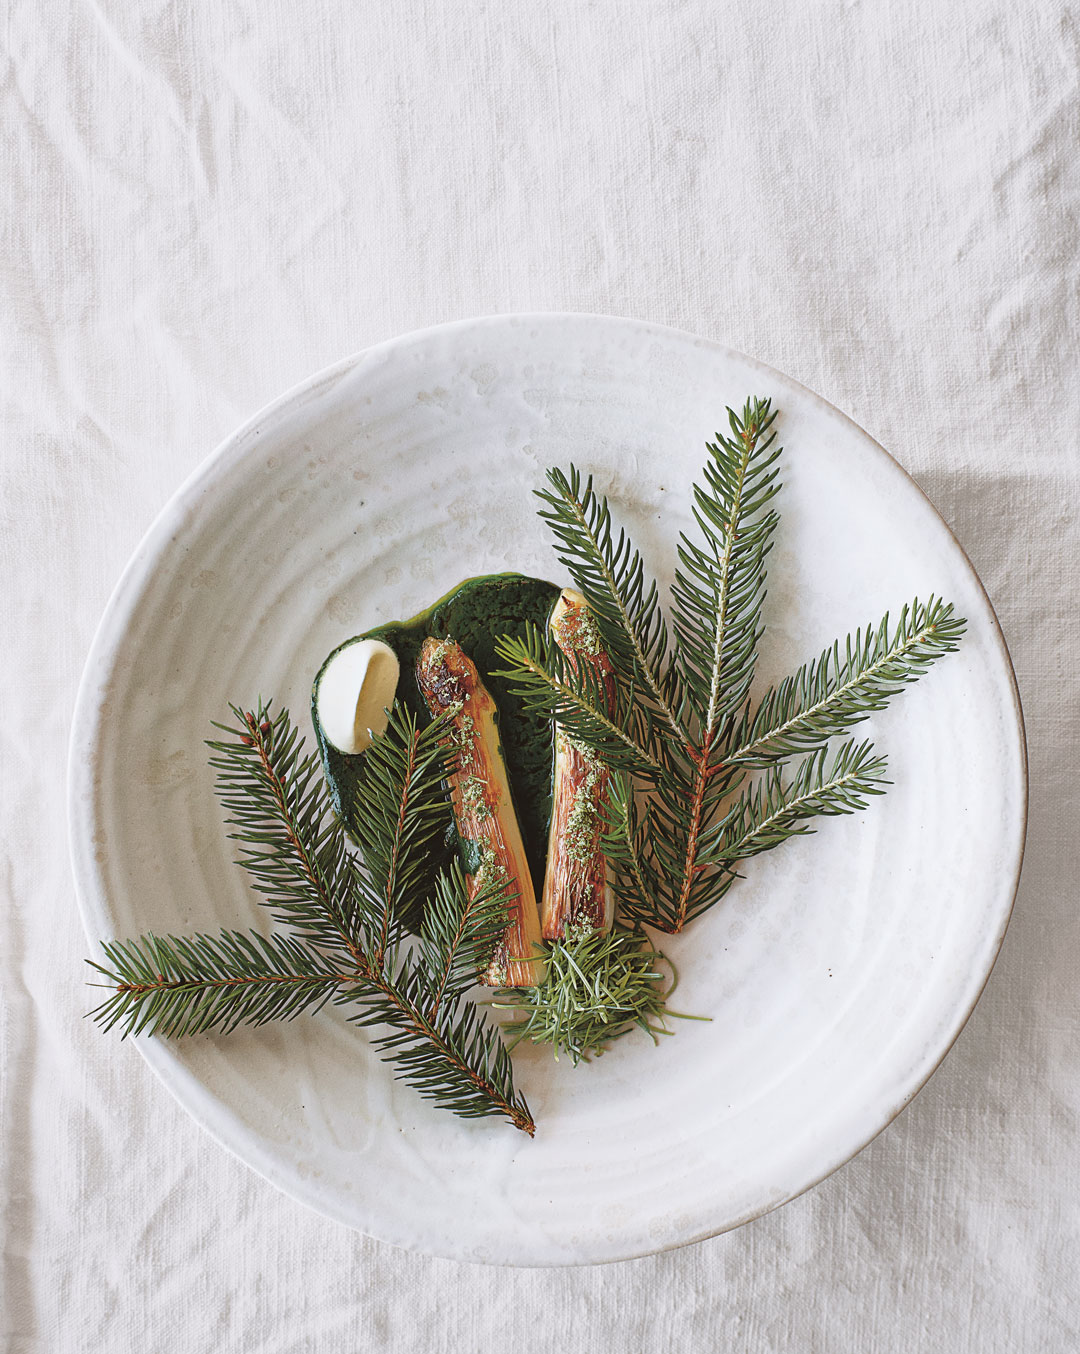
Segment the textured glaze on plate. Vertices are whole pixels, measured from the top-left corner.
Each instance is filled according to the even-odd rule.
[[[1022,852],[1025,810],[1024,738],[1010,665],[993,613],[965,556],[920,491],[869,437],[815,395],[756,362],[682,333],[604,317],[547,316],[484,319],[410,335],[361,354],[289,394],[232,438],[178,491],[135,554],[109,606],[87,665],[74,722],[70,808],[75,872],[90,937],[266,925],[225,840],[202,741],[228,704],[272,694],[307,725],[308,690],[321,658],[343,638],[418,609],[463,576],[509,570],[559,575],[530,493],[550,463],[592,469],[660,579],[671,578],[675,533],[688,523],[688,489],[727,404],[772,395],[786,452],[758,678],[772,680],[840,634],[917,594],[944,593],[971,622],[963,646],[865,728],[889,754],[893,789],[866,811],[754,861],[723,903],[667,946],[682,973],[678,1007],[713,1019],[684,1025],[658,1048],[633,1035],[592,1066],[557,1065],[541,1050],[518,1051],[515,1066],[539,1125],[535,1142],[498,1122],[462,1123],[399,1086],[339,1012],[187,1043],[139,1040],[141,1050],[176,1096],[209,1131],[281,1188],[324,1213],[395,1244],[465,1259],[518,1265],[609,1261],[678,1245],[731,1227],[795,1196],[853,1155],[910,1100],[952,1043],[984,985],[1008,920]]]

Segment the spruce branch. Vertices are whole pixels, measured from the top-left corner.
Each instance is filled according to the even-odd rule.
[[[476,983],[476,974],[487,964],[495,946],[504,934],[507,922],[507,897],[505,889],[498,886],[480,891],[471,899],[459,864],[455,862],[437,879],[434,893],[425,909],[420,939],[419,963],[426,975],[430,995],[427,1014],[434,1021],[445,1001],[454,1002]]]
[[[236,726],[216,725],[230,737],[211,744],[221,797],[244,865],[276,918],[294,931],[269,937],[224,930],[220,937],[143,937],[104,944],[107,964],[92,964],[113,991],[90,1015],[107,1029],[120,1024],[123,1032],[185,1036],[284,1018],[334,1002],[351,1008],[350,1020],[374,1028],[372,1042],[401,1078],[439,1105],[465,1117],[502,1116],[531,1136],[535,1127],[525,1099],[514,1089],[511,1063],[496,1026],[486,1022],[465,994],[507,900],[489,894],[470,901],[459,869],[439,879],[419,942],[413,947],[404,941],[404,916],[421,891],[427,853],[446,815],[439,790],[447,759],[439,747],[440,723],[419,730],[408,712],[396,706],[384,737],[372,745],[353,815],[369,858],[358,858],[348,849],[327,788],[284,709],[273,717],[261,703],[257,711],[234,710]]]
[[[664,897],[666,889],[664,875],[657,862],[652,817],[652,806],[647,798],[636,795],[632,778],[624,773],[616,773],[611,776],[601,835],[601,849],[615,868],[618,885],[619,910],[632,921],[656,921],[658,900]]]
[[[436,1004],[432,1000],[431,973],[406,955],[392,983],[359,986],[350,995],[363,1009],[349,1018],[360,1027],[376,1027],[371,1040],[399,1077],[435,1104],[467,1119],[501,1115],[532,1137],[536,1126],[523,1096],[515,1091],[510,1057],[496,1027],[486,1022],[473,1002],[457,998]]]
[[[722,897],[737,877],[737,862],[810,830],[813,817],[858,810],[884,788],[884,761],[866,744],[845,743],[828,761],[828,742],[874,712],[958,644],[965,624],[939,599],[904,607],[894,628],[888,618],[832,647],[755,702],[750,697],[765,594],[765,563],[779,519],[773,501],[779,490],[775,413],[769,400],[748,400],[740,412],[728,409],[728,434],[717,434],[692,500],[697,536],[680,535],[669,632],[660,607],[659,591],[625,532],[613,526],[609,504],[576,469],[549,471],[542,515],[556,535],[559,555],[586,599],[616,668],[616,714],[605,721],[594,691],[560,667],[552,645],[538,633],[499,646],[518,693],[596,755],[614,776],[602,847],[616,868],[619,909],[631,919],[675,933]],[[755,770],[766,774],[741,788]],[[792,770],[785,762],[802,755]]]
[[[451,824],[451,813],[442,789],[442,778],[450,771],[451,751],[443,747],[444,721],[436,720],[420,730],[411,712],[402,707],[398,709],[391,734],[374,740],[368,749],[364,773],[349,820],[364,864],[359,883],[365,905],[366,939],[374,942],[368,956],[374,968],[379,968],[388,947],[406,922],[422,913],[430,883],[429,850]]]
[[[653,892],[654,926],[671,933],[679,933],[688,922],[719,900],[733,881],[732,873],[716,852],[714,826],[724,802],[724,788],[730,780],[723,766],[709,763],[706,753],[700,753],[689,783],[663,783],[652,797],[650,823],[654,838],[653,850],[663,884]]]

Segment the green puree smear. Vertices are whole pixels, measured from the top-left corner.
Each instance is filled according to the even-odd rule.
[[[552,791],[553,751],[551,726],[544,718],[526,713],[521,700],[510,693],[506,681],[492,674],[506,663],[495,654],[495,642],[504,635],[523,636],[528,622],[544,630],[560,591],[556,585],[514,572],[469,579],[424,611],[407,620],[379,626],[347,640],[327,657],[314,681],[312,701],[312,718],[319,750],[335,805],[347,823],[364,770],[364,754],[346,755],[329,744],[322,732],[314,698],[327,663],[341,649],[362,639],[379,639],[395,651],[402,667],[395,696],[412,711],[423,726],[431,720],[415,679],[415,665],[426,636],[455,640],[475,664],[498,709],[498,726],[511,789],[538,898],[542,892]],[[448,860],[457,846],[456,841],[431,859],[433,873]]]

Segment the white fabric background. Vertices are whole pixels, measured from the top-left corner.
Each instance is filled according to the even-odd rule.
[[[1078,45],[1080,29],[1066,1],[676,0],[503,0],[499,4],[402,0],[8,0],[0,52],[0,377],[2,472],[3,775],[0,784],[4,1266],[0,1328],[11,1354],[62,1351],[530,1351],[1067,1351],[1080,1340],[1080,1018],[1077,999],[1078,525]],[[284,1198],[199,1133],[136,1055],[79,1020],[89,1003],[62,818],[65,751],[76,679],[111,585],[152,516],[186,474],[236,424],[301,377],[372,341],[447,318],[524,309],[597,310],[667,322],[728,342],[790,373],[852,414],[915,475],[959,534],[995,601],[1014,655],[1029,724],[1033,797],[1027,864],[1014,919],[988,990],[952,1054],[912,1107],[854,1162],[809,1195],[737,1232],[679,1252],[593,1271],[493,1271],[401,1253],[328,1223]]]

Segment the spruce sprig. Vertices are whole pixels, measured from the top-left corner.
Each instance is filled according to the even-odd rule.
[[[734,863],[773,848],[790,837],[811,831],[810,820],[817,816],[837,816],[866,808],[868,796],[883,794],[888,783],[885,777],[886,759],[876,754],[869,740],[860,744],[850,741],[843,744],[829,762],[827,746],[810,753],[796,767],[791,778],[784,777],[782,765],[770,766],[765,775],[741,794],[714,831],[725,859]]]
[[[686,738],[679,666],[668,662],[669,634],[656,581],[647,582],[642,558],[621,528],[616,537],[607,500],[595,492],[591,475],[585,480],[572,464],[567,475],[555,467],[547,472],[550,490],[536,490],[537,495],[547,506],[538,515],[548,523],[559,545],[558,559],[569,570],[601,625],[609,653],[631,691],[640,688],[645,694],[644,709],[656,711],[676,740]]]
[[[816,747],[885,707],[890,699],[923,674],[936,659],[957,646],[966,622],[954,616],[952,606],[933,596],[924,604],[917,599],[903,607],[892,629],[888,612],[876,626],[868,625],[825,649],[820,656],[765,692],[752,714],[747,706],[742,723],[733,730],[729,758],[747,768],[771,766],[778,757]]]
[[[733,437],[706,444],[711,456],[703,468],[704,483],[693,487],[693,514],[702,536],[699,543],[681,532],[678,548],[679,565],[672,590],[674,628],[679,641],[676,655],[687,699],[695,717],[699,749],[713,749],[724,722],[742,708],[752,681],[765,583],[764,563],[779,517],[774,509],[764,510],[778,491],[776,463],[782,451],[775,444],[775,412],[760,403],[747,407],[741,420],[729,410]]]
[[[317,947],[342,950],[355,962],[360,955],[354,918],[360,881],[339,825],[326,810],[326,791],[317,754],[304,755],[303,739],[283,708],[274,717],[262,703],[254,713],[230,706],[236,724],[212,724],[229,738],[225,741],[208,739],[218,798],[225,813],[229,839],[238,843],[238,862],[247,871],[258,894],[276,922],[287,924]]]
[[[893,628],[888,618],[839,640],[755,702],[751,692],[765,596],[766,560],[779,519],[773,500],[780,489],[776,415],[769,400],[748,400],[740,412],[728,409],[728,433],[717,434],[692,500],[697,535],[680,534],[669,627],[662,613],[658,585],[647,579],[642,558],[624,531],[615,528],[609,504],[576,469],[548,471],[548,487],[538,491],[562,561],[586,599],[615,667],[618,693],[614,709],[606,712],[594,683],[570,670],[550,637],[536,632],[498,645],[515,690],[531,708],[546,712],[599,757],[614,774],[603,847],[617,869],[619,905],[624,917],[675,933],[721,898],[737,876],[738,862],[811,830],[814,818],[858,811],[883,790],[885,762],[868,743],[845,743],[829,758],[829,744],[889,701],[959,643],[966,624],[940,599],[904,605]]]
[[[398,1076],[438,1105],[466,1118],[502,1116],[531,1136],[535,1126],[525,1098],[515,1090],[510,1059],[498,1031],[466,996],[477,969],[505,925],[506,896],[498,889],[470,898],[461,869],[453,868],[438,878],[417,942],[406,939],[406,917],[422,890],[428,847],[448,822],[449,809],[440,788],[450,754],[440,747],[441,723],[420,729],[405,708],[395,707],[386,734],[372,747],[351,821],[360,825],[361,857],[349,850],[343,822],[334,814],[326,785],[284,708],[274,716],[261,703],[255,712],[233,708],[236,726],[215,725],[230,737],[210,743],[218,790],[243,865],[275,920],[291,929],[281,936],[225,931],[216,936],[163,937],[151,935],[103,944],[106,964],[92,963],[112,992],[91,1014],[98,1023],[126,1034],[191,1035],[292,1018],[330,1002],[348,1008],[348,1019],[373,1030],[372,1040]]]
[[[276,1020],[290,1020],[304,1011],[317,1010],[355,979],[347,967],[295,937],[223,930],[219,934],[160,938],[150,933],[136,939],[101,943],[108,964],[88,963],[106,978],[113,992],[91,1015],[107,1030],[119,1025],[123,1034],[145,1034],[179,1037],[211,1032],[228,1033],[241,1025],[260,1025]]]

